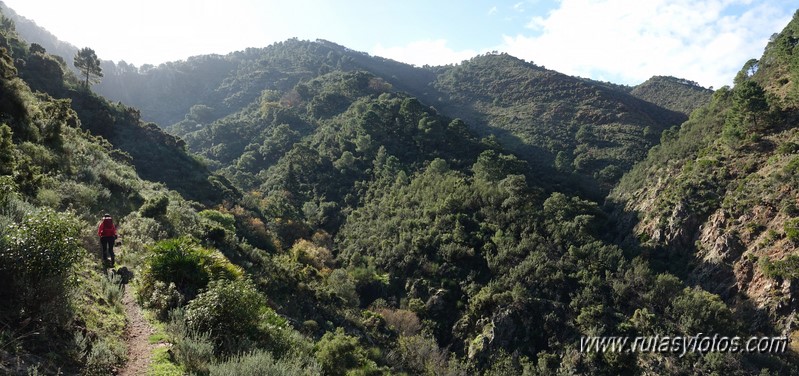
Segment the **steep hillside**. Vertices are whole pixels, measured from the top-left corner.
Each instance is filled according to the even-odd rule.
[[[70,99],[72,107],[82,120],[83,127],[95,135],[103,137],[129,158],[143,178],[164,183],[189,198],[206,204],[219,203],[226,199],[234,199],[239,193],[223,179],[213,175],[202,163],[190,156],[185,149],[183,141],[165,133],[155,124],[141,122],[139,110],[120,104],[113,105],[95,94],[82,88],[63,60],[50,54],[44,48],[30,49],[24,44],[7,43],[7,48],[14,61],[19,76],[27,82],[33,90],[43,92],[60,99]]]
[[[790,333],[796,330],[794,315],[798,307],[795,287],[797,231],[799,195],[796,182],[799,146],[799,131],[796,127],[799,116],[799,46],[799,13],[789,25],[769,42],[762,57],[748,61],[735,79],[735,86],[721,88],[714,94],[710,103],[693,111],[690,120],[677,129],[664,133],[661,144],[650,151],[648,158],[625,176],[609,198],[623,207],[622,224],[632,229],[635,235],[625,240],[652,250],[653,257],[665,263],[664,267],[687,277],[690,281],[718,294],[741,309],[748,307],[761,310],[764,316],[752,322],[755,327],[773,317],[780,323],[779,329]]]
[[[742,375],[764,368],[787,371],[793,368],[781,358],[720,354],[705,358],[694,354],[686,358],[663,355],[611,359],[575,351],[580,336],[592,333],[692,333],[701,329],[733,334],[747,328],[743,317],[728,309],[717,296],[688,287],[673,275],[654,272],[643,258],[627,258],[624,251],[603,238],[612,228],[597,203],[563,194],[543,176],[546,172],[531,166],[489,137],[479,140],[462,120],[451,119],[417,99],[395,91],[393,85],[367,72],[332,71],[283,91],[273,88],[263,91],[258,103],[185,135],[188,143],[259,204],[259,209],[275,218],[274,224],[281,246],[291,249],[292,258],[305,266],[303,272],[289,275],[316,295],[337,299],[339,306],[367,310],[369,317],[379,317],[396,330],[396,341],[379,337],[379,322],[369,319],[343,324],[361,326],[370,337],[403,357],[378,359],[393,371],[444,373],[539,372],[625,373],[666,371],[738,369]],[[305,302],[284,307],[298,320],[309,320],[334,309]],[[420,350],[427,348],[435,355],[421,357]],[[773,333],[766,324],[756,333]],[[519,360],[502,355],[516,353]],[[703,314],[694,308],[709,307]],[[637,317],[651,315],[644,323]]]
[[[114,375],[126,360],[126,325],[122,296],[126,287],[136,290],[145,306],[158,304],[161,294],[146,295],[147,287],[171,287],[171,297],[183,297],[188,288],[184,280],[164,284],[160,274],[150,278],[155,249],[181,253],[173,257],[190,276],[194,291],[214,282],[210,292],[233,288],[240,293],[249,293],[247,305],[257,310],[249,320],[271,317],[269,338],[282,337],[286,346],[297,349],[312,346],[273,312],[245,278],[248,274],[221,254],[244,264],[267,252],[251,245],[255,243],[271,251],[271,236],[258,217],[232,201],[214,207],[222,212],[188,201],[162,184],[140,179],[131,156],[92,132],[113,136],[115,132],[153,144],[142,148],[163,148],[171,158],[148,163],[168,163],[180,157],[180,150],[167,141],[176,139],[155,129],[150,136],[136,132],[137,127],[146,130],[147,126],[129,123],[136,119],[135,110],[108,102],[75,85],[57,59],[40,50],[34,51],[19,39],[11,23],[0,15],[0,301],[0,375],[56,374]],[[103,213],[111,213],[125,245],[116,249],[116,268],[101,259],[96,224]],[[182,364],[174,364],[167,356],[158,369],[171,369],[172,375],[192,371]],[[68,92],[71,98],[59,99],[45,93],[32,91],[32,86]],[[260,355],[263,366],[281,367],[290,357],[275,360],[271,354]],[[176,347],[190,340],[179,330],[168,336]],[[293,357],[298,368],[319,369],[315,362]],[[165,268],[170,276],[181,275],[173,264]],[[32,74],[32,66],[48,68],[40,74]],[[248,328],[253,333],[267,336],[267,330]],[[179,236],[182,249],[169,248]],[[237,312],[243,305],[225,301]],[[98,122],[115,129],[98,128]],[[203,301],[216,304],[213,296]]]
[[[499,138],[512,149],[543,165],[553,165],[563,173],[575,172],[593,178],[606,188],[612,186],[623,173],[645,156],[648,149],[656,143],[661,131],[685,121],[685,115],[664,109],[634,97],[622,90],[590,81],[567,76],[506,55],[502,54],[476,57],[458,66],[442,68],[435,85],[448,99],[447,103],[453,103],[472,111],[462,116],[469,122],[485,125],[489,130],[502,129]]]
[[[17,38],[10,22],[1,22],[0,35],[0,293],[0,373],[9,375],[26,374],[111,374],[125,359],[125,318],[122,313],[120,276],[108,275],[100,262],[95,225],[102,212],[112,213],[129,237],[125,255],[118,255],[117,261],[125,260],[153,236],[174,235],[191,213],[196,214],[180,196],[159,184],[143,180],[138,176],[129,156],[115,148],[106,140],[87,132],[70,99],[57,99],[45,93],[33,92],[14,65],[22,60],[32,61],[27,54],[27,46]],[[139,215],[138,210],[159,196],[166,198],[163,217],[157,220]],[[65,84],[60,76],[38,77],[37,82],[56,86]],[[52,57],[42,55],[35,57],[43,61],[57,63]]]
[[[668,109],[689,115],[695,109],[705,105],[710,101],[713,91],[700,86],[695,82],[668,76],[654,76],[648,80],[632,88],[630,92],[634,96]]]

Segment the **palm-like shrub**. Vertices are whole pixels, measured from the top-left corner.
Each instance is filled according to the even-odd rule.
[[[241,278],[243,274],[242,268],[232,264],[218,251],[203,247],[191,238],[185,237],[161,241],[151,248],[151,253],[145,263],[145,267],[141,277],[138,292],[139,301],[147,307],[155,309],[161,319],[166,318],[169,310],[195,297],[199,291],[207,286],[209,281],[221,279],[231,280]]]

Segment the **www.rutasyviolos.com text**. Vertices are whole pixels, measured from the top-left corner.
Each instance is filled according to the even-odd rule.
[[[712,335],[706,335],[701,333],[693,336],[672,336],[662,335],[632,337],[628,336],[585,336],[580,338],[580,352],[646,352],[673,353],[683,357],[686,353],[693,352],[697,353],[720,352],[736,353],[740,352],[761,353],[781,353],[786,351],[787,346],[790,341],[787,336],[771,337],[764,336],[760,337],[756,336],[749,337]]]

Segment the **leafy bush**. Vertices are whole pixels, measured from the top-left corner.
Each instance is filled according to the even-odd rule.
[[[217,223],[227,230],[235,232],[235,219],[232,214],[228,214],[222,213],[216,210],[212,210],[204,210],[199,213],[200,217],[204,218]]]
[[[414,374],[439,375],[464,375],[468,374],[462,365],[458,363],[456,358],[448,351],[439,347],[434,339],[428,336],[418,335],[411,336],[401,336],[398,341],[397,349],[390,354],[391,361],[406,370],[410,371]]]
[[[147,200],[142,206],[139,210],[142,216],[150,218],[156,218],[162,216],[166,214],[169,201],[167,196],[162,195],[152,200]]]
[[[155,281],[149,296],[145,297],[144,302],[144,306],[155,311],[157,317],[162,320],[167,318],[171,310],[180,306],[185,302],[185,298],[178,290],[174,282],[166,283],[162,281]]]
[[[186,318],[189,328],[194,331],[210,333],[210,338],[215,344],[218,350],[223,353],[232,353],[253,338],[259,331],[259,324],[262,315],[266,310],[266,301],[263,295],[257,291],[253,283],[248,280],[219,280],[210,282],[207,290],[201,293],[186,306]]]
[[[335,332],[327,332],[316,345],[316,358],[325,374],[331,376],[343,375],[348,374],[354,370],[358,370],[363,374],[380,374],[379,370],[375,362],[368,358],[365,350],[360,346],[356,337],[350,336],[345,334],[342,328],[338,327]]]
[[[781,154],[796,154],[799,150],[799,144],[792,142],[786,142],[781,144],[780,144],[775,151],[776,153]]]
[[[729,309],[718,296],[697,288],[686,287],[671,303],[670,315],[674,318],[678,328],[683,333],[698,333],[704,331],[723,334],[735,332],[735,324]]]
[[[185,370],[191,374],[206,374],[208,370],[208,366],[214,358],[214,344],[210,340],[208,333],[199,334],[197,333],[188,333],[175,341],[175,350],[176,358],[180,364],[184,366]]]
[[[179,308],[170,312],[170,320],[167,326],[167,330],[171,335],[174,346],[175,359],[183,366],[187,373],[192,374],[207,374],[208,370],[208,365],[214,360],[214,344],[210,340],[210,335],[207,333],[200,333],[190,330],[186,324],[185,317],[185,309]]]
[[[45,322],[64,323],[69,317],[69,307],[68,300],[74,285],[73,270],[80,257],[81,247],[78,239],[80,232],[78,222],[70,215],[57,213],[51,210],[44,210],[37,213],[26,215],[21,222],[10,225],[5,234],[0,240],[0,301],[4,301],[0,312],[0,317],[9,316],[13,319],[29,317],[40,319]]]
[[[93,343],[90,350],[87,355],[84,371],[84,375],[105,375],[112,374],[119,359],[119,355],[112,345],[107,341],[101,339]]]
[[[346,270],[342,269],[336,269],[327,277],[327,289],[330,294],[335,296],[342,300],[343,303],[349,306],[354,307],[358,305],[360,301],[360,298],[356,290],[355,282]]]
[[[799,244],[799,218],[795,218],[785,222],[784,227],[785,234],[788,239],[795,244]]]
[[[771,261],[770,257],[764,257],[759,259],[759,263],[764,275],[767,277],[774,279],[778,279],[793,280],[799,278],[799,256],[795,255],[790,255],[781,260]]]
[[[329,268],[333,266],[333,256],[329,249],[318,246],[307,240],[301,239],[293,245],[290,251],[293,259],[298,262],[303,264],[310,265],[319,270],[325,268]]]
[[[251,353],[234,356],[225,362],[211,365],[209,369],[211,376],[257,376],[264,375],[309,376],[322,374],[322,370],[313,358],[296,357],[276,359],[268,352],[261,350],[257,350]]]
[[[241,268],[230,263],[220,252],[199,246],[196,242],[189,237],[161,241],[151,248],[152,253],[145,262],[145,267],[141,277],[138,292],[139,300],[146,306],[159,309],[162,316],[170,309],[180,303],[181,299],[175,299],[175,293],[169,289],[174,288],[186,300],[192,299],[200,289],[205,288],[209,281],[219,279],[237,279],[242,277],[243,272]]]

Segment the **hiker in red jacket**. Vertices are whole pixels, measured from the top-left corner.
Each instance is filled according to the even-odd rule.
[[[114,244],[117,237],[117,232],[110,214],[105,214],[98,227],[98,237],[99,235],[102,249],[102,254],[104,262],[108,260],[108,256],[110,255],[110,264],[112,268],[115,262],[115,255],[113,251]]]

